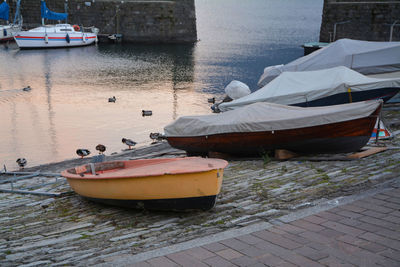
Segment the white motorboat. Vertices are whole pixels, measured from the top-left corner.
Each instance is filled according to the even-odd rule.
[[[20,0],[17,3],[17,5],[16,12],[14,21],[12,24],[8,22],[9,18],[9,5],[8,5],[5,0],[1,5],[0,3],[0,19],[2,19],[6,21],[6,25],[0,25],[0,42],[5,41],[9,41],[14,39],[14,35],[21,30],[22,23],[22,19],[20,17],[19,8],[20,4]]]
[[[68,15],[67,13],[57,13],[49,10],[46,6],[45,2],[41,0],[41,8],[42,26],[26,31],[22,31],[17,33],[14,38],[20,48],[48,48],[67,47],[84,46],[92,44],[97,41],[97,37],[98,29],[93,27],[86,28],[78,25],[63,24],[49,25],[44,25],[44,19],[61,21],[62,20],[66,20]],[[85,31],[85,29],[90,29],[90,31]]]
[[[92,32],[86,32],[82,31],[78,25],[62,24],[57,24],[55,25],[47,25],[35,28],[28,31],[22,31],[14,36],[15,40],[20,48],[46,48],[65,47],[84,46],[92,44],[97,40],[97,32],[96,28],[92,28]]]

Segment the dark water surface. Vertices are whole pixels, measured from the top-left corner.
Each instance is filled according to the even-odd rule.
[[[6,164],[9,170],[17,168],[15,160],[20,157],[26,157],[29,166],[76,157],[75,152],[76,148],[88,148],[96,155],[95,146],[100,143],[107,146],[106,155],[126,148],[121,142],[122,137],[130,138],[142,145],[150,143],[149,132],[162,132],[165,125],[182,115],[205,114],[211,112],[206,98],[222,95],[224,87],[233,79],[243,81],[255,90],[258,79],[266,66],[286,63],[301,56],[303,51],[300,45],[306,42],[318,40],[323,0],[196,0],[197,25],[199,42],[193,45],[127,45],[99,44],[95,46],[67,49],[20,51],[14,43],[0,45],[0,165]],[[141,109],[153,110],[153,116],[142,117]],[[29,93],[20,89],[28,85],[33,88]],[[116,103],[108,103],[108,97],[117,97]]]

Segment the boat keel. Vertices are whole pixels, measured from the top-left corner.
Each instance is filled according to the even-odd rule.
[[[88,200],[100,203],[114,206],[118,206],[127,208],[140,209],[150,210],[171,211],[182,211],[201,210],[205,211],[211,209],[215,206],[216,200],[216,195],[211,196],[195,197],[188,198],[166,199],[139,200],[130,200],[108,199],[104,199],[84,197]]]

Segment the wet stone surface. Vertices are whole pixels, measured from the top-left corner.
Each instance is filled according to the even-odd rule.
[[[218,198],[215,208],[209,211],[181,213],[132,210],[102,205],[90,202],[73,193],[57,198],[41,196],[0,193],[0,266],[24,265],[31,266],[50,265],[55,266],[70,265],[83,266],[108,262],[123,256],[130,255],[205,236],[229,229],[237,228],[263,221],[267,221],[295,210],[315,205],[324,200],[360,192],[394,179],[399,179],[400,167],[400,149],[387,149],[389,150],[362,159],[349,161],[309,161],[305,160],[271,161],[265,159],[233,160],[225,170],[222,190]],[[152,147],[107,157],[110,159],[127,159],[146,156],[184,156],[181,152],[170,148],[166,143]],[[41,166],[27,171],[39,169],[44,172],[58,172],[69,167],[89,162],[88,158]],[[52,192],[65,192],[70,191],[68,184],[63,181],[38,189]],[[54,178],[36,177],[31,179],[18,181],[15,186],[26,188],[47,179],[54,181]],[[400,147],[400,136],[385,143],[392,148]],[[0,184],[0,188],[10,187],[10,184]],[[398,113],[394,113],[390,118],[396,117]],[[0,179],[6,179],[3,174]]]

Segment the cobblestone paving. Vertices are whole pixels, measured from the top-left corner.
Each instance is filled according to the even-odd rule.
[[[240,235],[227,239],[149,259],[143,262],[132,264],[134,256],[126,259],[122,258],[109,264],[136,266],[245,266],[382,266],[400,266],[400,188],[389,190],[343,205],[289,222],[284,224],[278,223],[272,227],[244,235]]]
[[[224,174],[223,186],[214,209],[206,212],[175,213],[169,212],[153,212],[105,206],[89,202],[75,194],[54,198],[4,193],[0,193],[0,266],[74,265],[83,266],[108,262],[127,255],[135,254],[213,234],[229,229],[239,228],[256,223],[268,221],[296,210],[315,205],[327,199],[357,193],[397,178],[400,172],[400,149],[390,149],[384,152],[359,160],[347,161],[270,161],[266,158],[262,159],[231,161]],[[153,149],[145,149],[113,156],[108,159],[123,159],[154,155],[155,150],[167,156],[178,152],[170,149],[166,144],[162,144]],[[68,161],[39,167],[42,171],[55,172],[89,161],[84,159]],[[399,147],[399,137],[387,143],[393,147]],[[233,254],[225,257],[234,257],[235,252],[228,250],[223,255]],[[69,186],[63,185],[60,190],[67,190]]]

